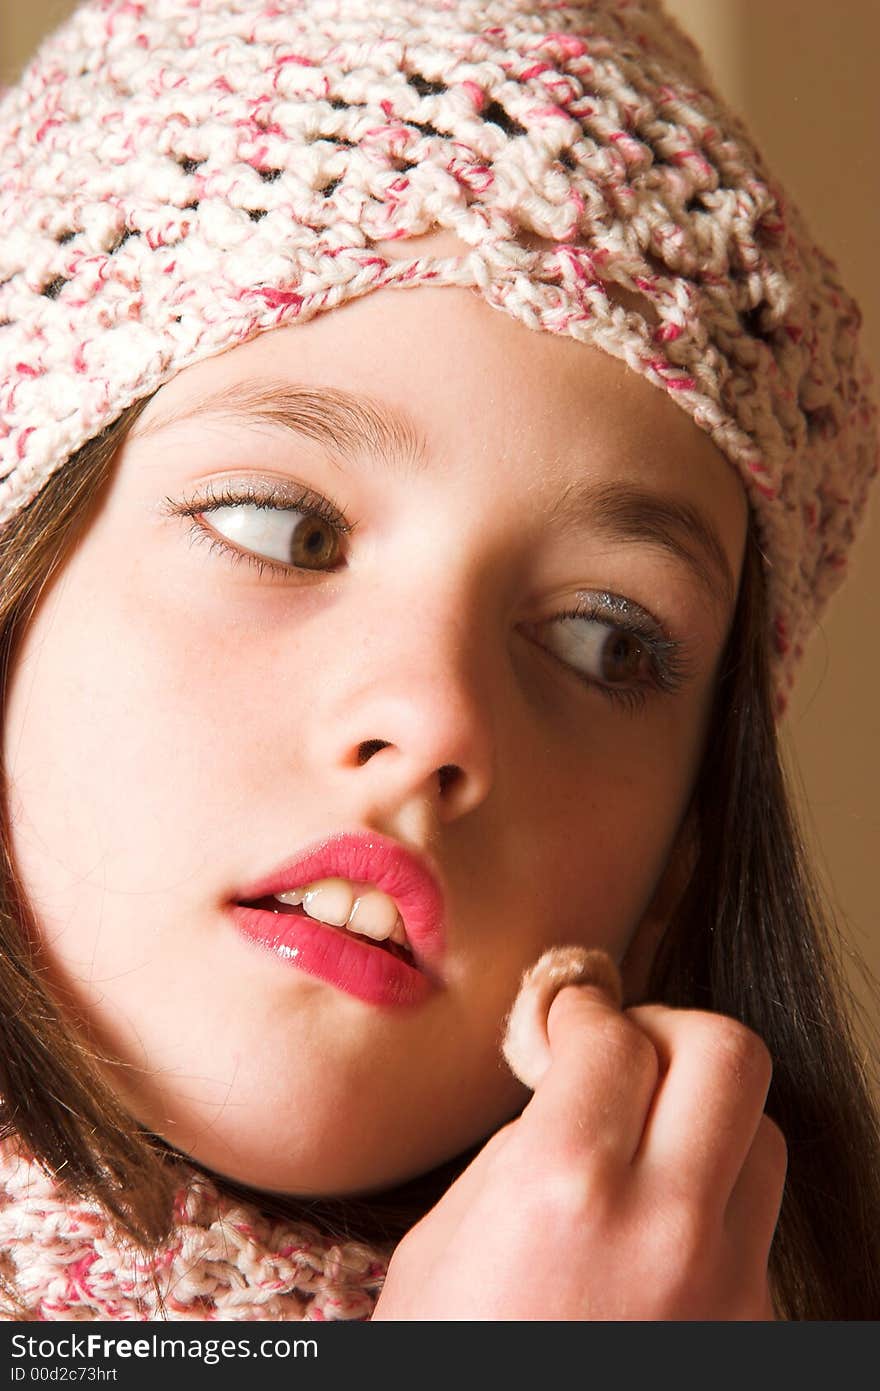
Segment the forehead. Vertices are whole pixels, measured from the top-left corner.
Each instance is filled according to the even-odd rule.
[[[530,328],[505,311],[488,306],[479,292],[453,287],[378,290],[298,325],[271,331],[184,370],[159,390],[142,417],[143,425],[187,409],[199,395],[242,382],[259,383],[267,377],[361,390],[382,400],[414,425],[413,434],[429,434],[434,445],[450,438],[471,440],[474,451],[526,444],[540,455],[542,476],[550,478],[569,463],[586,468],[611,451],[621,466],[650,458],[657,473],[685,487],[693,481],[689,461],[696,458],[711,472],[731,472],[730,467],[702,430],[662,392],[606,352],[586,341]],[[573,436],[580,443],[574,459],[570,459]],[[568,446],[560,457],[558,444]]]

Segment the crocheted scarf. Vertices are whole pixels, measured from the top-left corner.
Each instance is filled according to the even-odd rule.
[[[14,1141],[0,1142],[0,1269],[7,1284],[12,1284],[28,1313],[11,1310],[4,1299],[0,1318],[46,1320],[237,1320],[368,1320],[382,1286],[390,1251],[352,1242],[335,1242],[307,1226],[267,1217],[255,1207],[227,1197],[205,1176],[186,1169],[175,1197],[175,1224],[171,1236],[153,1255],[145,1255],[119,1238],[99,1204],[70,1194],[58,1180],[47,1175]]]

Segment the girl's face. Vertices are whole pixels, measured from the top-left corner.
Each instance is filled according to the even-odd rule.
[[[523,972],[549,944],[601,945],[620,962],[665,911],[741,566],[747,515],[741,484],[706,436],[664,395],[611,357],[566,337],[530,330],[463,288],[377,291],[308,323],[276,331],[185,371],[159,390],[120,452],[114,474],[70,560],[46,589],[14,661],[4,735],[15,860],[39,922],[51,979],[79,1013],[129,1108],[148,1127],[216,1171],[267,1190],[331,1194],[366,1192],[426,1170],[485,1136],[519,1109],[528,1095],[499,1058],[501,1026]],[[245,889],[314,842],[339,832],[379,832],[420,855],[437,877],[445,902],[445,954],[425,998],[403,1006],[367,1000],[246,938],[230,911]],[[247,503],[246,489],[275,492],[275,511]],[[243,500],[209,512],[225,491]],[[282,567],[260,571],[248,555]]]

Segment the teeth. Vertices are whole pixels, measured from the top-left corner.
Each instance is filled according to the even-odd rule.
[[[294,906],[301,905],[306,892],[307,886],[293,890],[287,891],[274,895],[277,900]]]
[[[311,917],[332,925],[342,926],[346,924],[352,908],[353,892],[350,883],[346,880],[338,878],[328,878],[306,887],[302,902],[303,909]]]
[[[356,898],[347,924],[349,929],[360,933],[382,942],[392,936],[399,915],[394,901],[381,891],[372,888]]]
[[[349,930],[377,941],[390,940],[406,948],[408,944],[403,923],[393,899],[373,886],[355,884],[345,879],[333,877],[325,879],[274,895],[277,900],[294,906],[301,905],[306,914],[315,919],[336,926],[346,926]]]

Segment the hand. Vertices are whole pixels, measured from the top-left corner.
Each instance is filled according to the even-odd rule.
[[[771,1320],[774,1316],[767,1275],[768,1256],[785,1185],[786,1147],[780,1130],[763,1112],[771,1075],[771,1060],[763,1042],[743,1025],[720,1015],[648,1004],[620,1012],[598,988],[577,985],[561,989],[550,1009],[547,1026],[552,1061],[520,1116],[497,1132],[434,1208],[408,1232],[393,1254],[374,1320]]]

